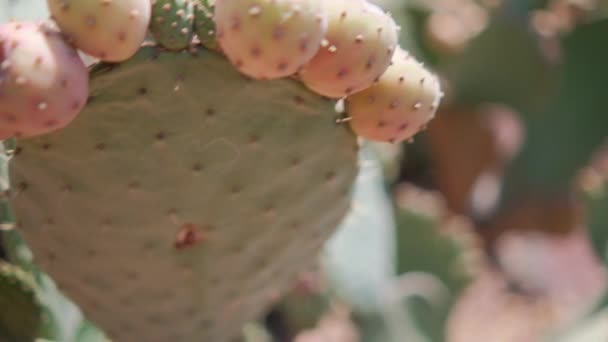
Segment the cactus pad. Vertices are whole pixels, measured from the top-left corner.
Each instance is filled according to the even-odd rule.
[[[121,64],[99,64],[91,70],[91,99],[80,116],[69,127],[51,134],[22,141],[10,163],[12,189],[11,198],[19,226],[38,263],[83,310],[86,316],[105,330],[113,341],[227,341],[239,333],[243,323],[261,314],[298,271],[316,261],[316,255],[348,210],[351,186],[357,173],[357,141],[346,126],[335,125],[333,103],[314,94],[293,80],[258,82],[245,79],[226,59],[202,48],[196,54],[164,52],[155,47],[143,47],[133,58]]]
[[[152,3],[152,15],[150,23],[150,31],[157,42],[164,47],[170,50],[181,50],[186,48],[190,45],[194,31],[194,4],[189,0],[154,0]]]
[[[219,46],[216,40],[216,32],[215,23],[213,19],[215,0],[199,0],[194,7],[194,12],[195,16],[194,27],[201,44],[209,49],[218,51]]]
[[[16,266],[5,263],[0,261],[0,309],[0,341],[29,342],[35,339],[41,327],[43,314],[43,309],[36,295],[35,288],[35,283],[27,273]]]

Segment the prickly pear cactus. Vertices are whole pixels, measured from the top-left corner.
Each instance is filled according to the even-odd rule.
[[[436,76],[427,70],[412,56],[406,51],[399,49],[394,53],[391,65],[373,86],[346,98],[347,110],[351,120],[350,125],[358,135],[371,140],[396,143],[409,139],[422,130],[434,117],[442,95],[439,81]]]
[[[59,291],[51,278],[40,270],[33,262],[33,257],[32,253],[15,227],[15,218],[5,195],[9,193],[8,185],[8,163],[15,150],[15,139],[10,139],[0,143],[0,198],[0,249],[5,253],[2,257],[7,259],[11,264],[5,267],[13,278],[18,277],[20,282],[26,290],[29,300],[22,296],[29,304],[13,305],[1,305],[0,308],[11,308],[7,310],[0,310],[0,316],[4,315],[5,327],[0,324],[0,337],[8,335],[7,331],[14,333],[15,326],[21,329],[25,323],[36,322],[37,328],[31,325],[27,327],[29,337],[26,341],[44,341],[61,341],[108,342],[102,331],[85,319],[77,306],[68,299]],[[6,289],[0,289],[0,295],[11,300],[17,298],[14,293]],[[35,306],[36,310],[22,309],[27,306]],[[23,308],[19,310],[19,315],[15,315],[15,310],[18,306]],[[13,322],[21,322],[13,327]]]
[[[5,139],[12,136],[25,137],[42,134],[59,129],[70,123],[85,105],[88,91],[88,71],[76,51],[64,41],[60,32],[46,24],[38,24],[30,22],[14,22],[0,25],[0,116],[2,123],[0,130],[0,139]]]
[[[157,43],[170,50],[179,50],[187,48],[190,45],[194,31],[194,3],[189,0],[154,0],[152,3],[152,9],[150,25],[150,31]]]
[[[289,285],[293,275],[309,264],[349,208],[350,189],[356,175],[357,146],[353,134],[343,125],[336,125],[333,103],[314,94],[297,82],[286,79],[267,82],[248,81],[223,57],[201,48],[196,54],[164,52],[155,47],[142,47],[135,57],[121,64],[100,64],[91,69],[91,97],[85,109],[66,129],[39,137],[21,141],[10,163],[11,199],[21,232],[32,249],[36,261],[81,308],[86,316],[101,327],[113,341],[227,341],[239,334],[242,324],[262,313],[278,292]]]
[[[76,48],[91,56],[105,61],[120,62],[134,55],[147,34],[151,16],[151,0],[126,0],[118,1],[78,0],[47,0],[49,10],[55,22]]]
[[[198,0],[194,7],[194,13],[195,17],[194,26],[197,36],[202,45],[210,49],[215,50],[219,48],[216,38],[216,30],[215,23],[213,19],[215,0]]]
[[[214,20],[217,26],[217,38],[222,50],[230,61],[243,73],[255,79],[275,79],[293,75],[314,57],[322,40],[327,28],[327,14],[324,9],[325,5],[322,0],[292,0],[288,1],[240,0],[223,0],[215,4]]]
[[[35,288],[35,283],[27,273],[15,266],[0,261],[0,308],[10,308],[10,310],[0,310],[0,340],[5,341],[25,342],[34,340],[37,337],[42,324],[42,306],[36,295]]]
[[[340,98],[363,90],[371,86],[386,70],[390,64],[394,52],[398,44],[398,28],[394,20],[379,7],[364,0],[336,0],[326,2],[326,8],[328,15],[328,24],[325,38],[321,43],[321,47],[310,62],[305,65],[299,73],[303,83],[312,90],[327,97]]]

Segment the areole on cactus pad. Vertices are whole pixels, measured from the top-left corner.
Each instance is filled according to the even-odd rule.
[[[316,261],[315,256],[348,210],[351,186],[357,173],[357,147],[355,137],[345,125],[336,125],[333,102],[314,94],[296,81],[287,79],[264,82],[249,81],[223,57],[202,48],[195,54],[163,51],[155,47],[142,47],[135,56],[122,64],[100,64],[91,69],[90,100],[82,113],[64,130],[20,141],[10,164],[12,190],[11,199],[20,230],[35,254],[35,260],[79,306],[88,318],[100,326],[115,341],[228,341],[238,335],[244,322],[257,318],[291,281],[294,275]]]

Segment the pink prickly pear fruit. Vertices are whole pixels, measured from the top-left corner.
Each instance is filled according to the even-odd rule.
[[[275,79],[289,76],[294,74],[315,55],[321,44],[327,25],[327,20],[324,0],[224,0],[215,2],[215,12],[214,17],[218,42],[223,52],[235,67],[242,73],[254,79]]]
[[[80,112],[86,103],[88,95],[88,71],[75,49],[66,43],[60,32],[44,24],[37,24],[29,22],[14,22],[0,25],[0,139],[11,137],[28,137],[40,135],[62,128],[71,122]]]
[[[0,131],[0,141],[7,139],[12,137],[14,135],[8,131]]]
[[[389,66],[392,56],[398,44],[398,27],[392,18],[379,7],[364,0],[333,0],[327,2],[326,8],[328,12],[328,29],[321,46],[316,55],[299,73],[302,82],[311,90],[323,96],[334,98],[340,98],[360,91],[370,86]]]
[[[411,138],[426,127],[430,120],[434,117],[443,93],[442,93],[439,79],[412,56],[402,49],[398,49],[393,56],[391,64],[385,72],[374,85],[362,91],[347,97],[345,106],[350,119],[350,126],[358,136],[374,141],[397,143]]]
[[[151,0],[46,0],[52,17],[59,27],[69,38],[74,46],[87,54],[103,61],[114,62],[123,61],[133,56],[145,39],[151,16]]]

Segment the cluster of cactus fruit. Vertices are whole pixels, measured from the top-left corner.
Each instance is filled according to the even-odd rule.
[[[37,136],[63,128],[75,119],[86,104],[88,93],[88,71],[78,54],[78,50],[101,61],[117,63],[133,57],[150,33],[158,45],[167,50],[176,51],[192,48],[195,36],[208,47],[219,49],[242,74],[255,80],[269,80],[288,77],[296,78],[312,91],[324,97],[346,100],[347,117],[342,121],[348,121],[356,134],[367,139],[394,143],[409,139],[423,128],[433,118],[442,95],[438,78],[398,45],[398,27],[393,19],[378,6],[363,0],[348,1],[294,0],[233,0],[211,1],[171,0],[85,1],[49,0],[48,4],[54,23],[13,22],[0,25],[0,59],[2,67],[0,74],[0,138]]]

